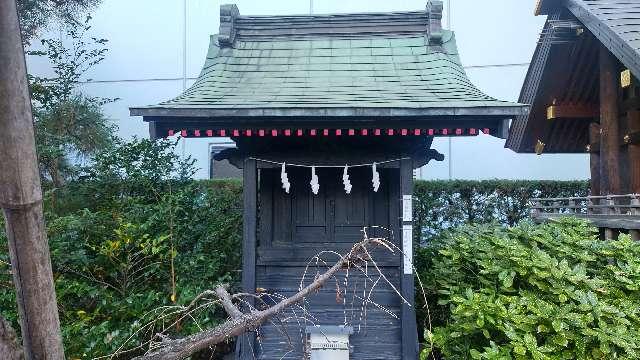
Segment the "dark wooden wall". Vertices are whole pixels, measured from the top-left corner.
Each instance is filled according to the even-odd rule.
[[[289,195],[281,188],[280,169],[261,169],[259,179],[259,212],[255,286],[281,296],[289,296],[297,291],[309,260],[317,253],[328,250],[343,253],[362,238],[362,227],[377,225],[393,229],[395,245],[401,246],[398,224],[400,182],[398,169],[381,169],[381,187],[376,194],[371,188],[371,168],[351,168],[350,175],[353,191],[346,195],[342,182],[342,169],[322,168],[317,169],[320,185],[319,195],[313,195],[310,189],[311,170],[307,168],[288,168],[288,174],[292,187]],[[301,359],[303,352],[304,327],[308,325],[353,325],[356,333],[350,337],[350,343],[355,347],[350,359],[382,359],[402,359],[401,300],[388,285],[380,283],[370,299],[395,314],[397,319],[369,303],[364,316],[361,300],[352,301],[352,291],[361,294],[365,288],[365,277],[350,274],[346,288],[344,273],[337,280],[340,290],[348,289],[346,306],[336,298],[338,286],[333,282],[309,299],[306,307],[310,313],[305,321],[298,318],[303,316],[303,309],[294,309],[261,328],[255,346],[257,359],[278,359],[286,354],[285,359]],[[401,256],[378,251],[374,256],[386,275],[397,288],[401,287]],[[324,272],[325,266],[312,266],[307,270],[305,283],[312,282],[317,271]],[[335,255],[328,254],[324,258],[329,264],[337,260]],[[377,235],[387,235],[382,231],[378,231]],[[371,288],[371,280],[366,285]],[[288,331],[283,335],[282,328]]]

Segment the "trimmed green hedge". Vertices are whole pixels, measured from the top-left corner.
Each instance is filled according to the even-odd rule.
[[[414,226],[419,244],[423,244],[448,229],[471,223],[488,223],[495,222],[505,225],[512,226],[529,215],[528,201],[532,198],[541,197],[568,197],[587,196],[589,192],[589,183],[585,181],[519,181],[503,180],[469,181],[457,180],[453,181],[416,181],[414,189]]]

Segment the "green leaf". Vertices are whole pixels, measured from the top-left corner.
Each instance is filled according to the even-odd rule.
[[[522,344],[518,344],[514,346],[513,349],[514,352],[519,355],[525,355],[527,351],[525,346],[521,345]]]
[[[502,283],[505,288],[510,288],[513,286],[513,282],[516,274],[515,271],[512,271],[503,279]]]

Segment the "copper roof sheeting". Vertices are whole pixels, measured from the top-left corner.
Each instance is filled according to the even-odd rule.
[[[285,116],[327,116],[331,117],[354,116],[489,116],[507,118],[527,112],[524,105],[494,99],[476,88],[468,79],[459,58],[454,33],[440,29],[441,6],[417,12],[282,16],[240,16],[236,8],[225,6],[221,9],[221,29],[219,35],[213,36],[202,72],[194,85],[176,98],[156,105],[131,109],[132,115],[172,117]]]

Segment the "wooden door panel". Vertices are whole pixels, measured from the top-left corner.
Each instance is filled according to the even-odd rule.
[[[371,187],[371,168],[353,168],[349,170],[352,187],[351,194],[346,194],[342,180],[342,168],[318,168],[316,172],[319,178],[320,190],[317,196],[313,194],[310,187],[311,170],[307,168],[292,168],[287,170],[292,192],[288,195],[281,187],[279,171],[264,172],[264,176],[272,176],[271,198],[264,196],[265,199],[272,199],[272,246],[316,246],[313,244],[342,243],[354,243],[362,239],[362,229],[371,226],[389,227],[391,219],[389,218],[390,196],[387,171],[381,170],[381,186],[377,194]],[[387,236],[388,232],[371,228],[370,236]],[[269,244],[266,240],[263,244]]]
[[[291,172],[290,182],[292,183],[293,193],[292,199],[294,231],[293,236],[293,244],[315,243],[329,241],[328,234],[329,218],[328,207],[328,197],[330,190],[325,174],[320,171],[317,172],[321,186],[318,194],[313,194],[310,187],[311,169],[296,169]]]

